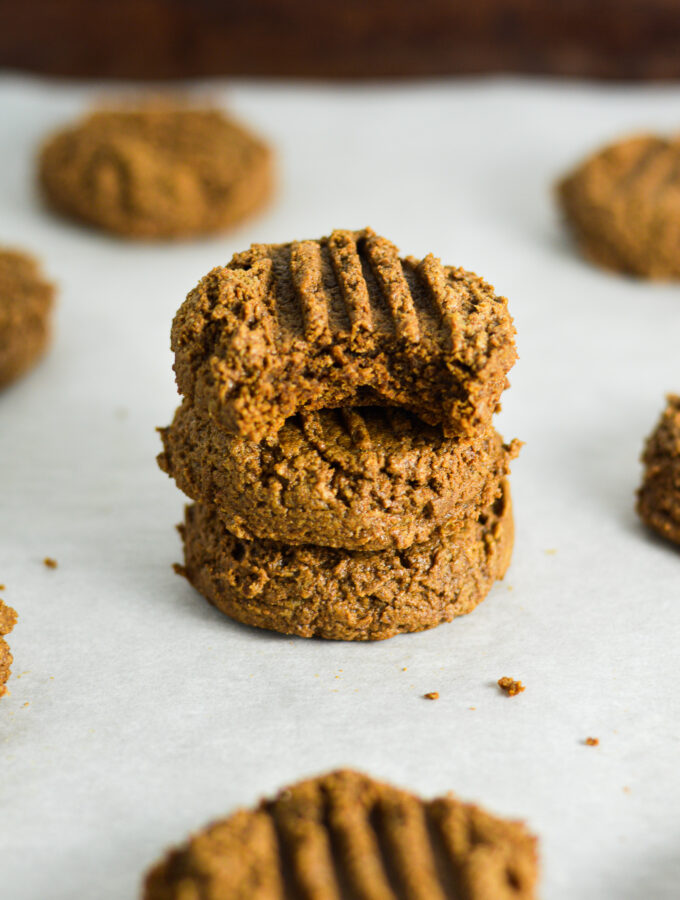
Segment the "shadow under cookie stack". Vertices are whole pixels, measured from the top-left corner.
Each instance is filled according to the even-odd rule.
[[[395,245],[369,230],[334,232],[327,238],[276,245],[255,245],[205,276],[177,312],[172,331],[176,379],[183,400],[170,427],[161,429],[164,450],[158,464],[193,501],[180,528],[186,553],[182,573],[215,606],[239,622],[290,634],[348,640],[375,640],[432,627],[473,610],[509,566],[513,541],[513,521],[507,474],[520,443],[504,444],[491,422],[515,359],[514,328],[504,299],[475,274],[441,264],[436,258],[400,258]]]

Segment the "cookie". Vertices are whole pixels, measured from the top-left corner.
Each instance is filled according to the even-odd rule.
[[[506,375],[516,359],[514,329],[505,298],[498,297],[482,279],[459,268],[446,267],[430,254],[423,260],[401,259],[394,244],[368,230],[332,232],[331,237],[277,245],[253,245],[247,252],[236,254],[227,266],[214,268],[190,293],[174,319],[172,336],[178,390],[204,415],[210,415],[227,430],[255,441],[276,435],[286,419],[298,412],[341,407],[376,405],[396,406],[410,410],[431,425],[442,425],[447,436],[475,434],[487,429],[507,383]]]
[[[0,249],[0,387],[9,383],[31,368],[44,353],[50,337],[50,323],[49,319],[54,297],[54,286],[45,280],[38,263],[34,258],[22,252],[8,249]]]
[[[144,900],[332,900],[505,900],[535,900],[538,873],[537,842],[521,822],[500,819],[471,804],[463,803],[451,794],[430,801],[352,771],[339,771],[295,784],[252,810],[241,810],[192,836],[185,845],[172,851],[148,873],[143,893]]]
[[[171,427],[160,430],[164,447],[158,463],[190,498],[215,506],[226,528],[236,537],[247,539],[267,538],[292,544],[307,543],[349,549],[401,549],[429,539],[439,526],[450,520],[460,520],[495,501],[501,478],[508,474],[510,460],[519,450],[519,441],[507,446],[492,428],[475,439],[446,439],[440,428],[428,426],[404,410],[376,407],[304,412],[286,421],[276,438],[257,443],[225,431],[212,420],[201,416],[186,402],[178,409]]]
[[[558,185],[558,195],[568,223],[571,227],[585,255],[602,266],[641,277],[674,279],[680,277],[680,138],[667,139],[648,135],[641,135],[625,139],[604,148],[590,157]]]
[[[509,487],[504,481],[501,496],[490,506],[463,524],[443,527],[428,540],[403,550],[356,551],[262,540],[244,541],[228,532],[214,508],[201,502],[188,507],[180,531],[184,541],[185,565],[181,572],[216,607],[238,622],[289,634],[340,640],[382,640],[400,633],[425,630],[467,613],[483,600],[496,579],[502,578],[510,563],[513,541],[513,523]]]
[[[175,238],[219,232],[239,222],[264,205],[272,192],[272,154],[261,140],[218,109],[160,102],[98,110],[47,140],[40,157],[39,180],[45,197],[55,212],[128,238]]]
[[[647,525],[661,535],[671,541],[680,544],[680,397],[671,395],[667,399],[667,405],[656,428],[647,440],[642,459],[645,468],[642,486],[638,492],[637,509],[640,516]]]
[[[10,669],[13,659],[12,655],[6,642],[3,637],[11,632],[17,621],[17,615],[15,611],[6,605],[0,599],[0,699],[6,692],[6,684],[10,675]]]

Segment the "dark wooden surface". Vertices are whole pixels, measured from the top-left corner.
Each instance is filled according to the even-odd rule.
[[[356,78],[508,72],[633,79],[680,78],[680,0],[334,0],[86,0],[0,0],[0,67],[71,76],[154,78],[189,76],[245,75]]]

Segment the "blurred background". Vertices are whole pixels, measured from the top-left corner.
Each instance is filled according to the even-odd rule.
[[[507,72],[616,79],[672,79],[680,76],[680,2],[674,0],[395,0],[150,0],[0,0],[0,67],[65,76],[152,79],[230,75],[342,78],[433,76]]]

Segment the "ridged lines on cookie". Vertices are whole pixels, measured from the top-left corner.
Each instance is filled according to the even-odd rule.
[[[305,337],[310,344],[328,344],[332,339],[329,317],[330,297],[324,286],[321,250],[318,241],[308,240],[292,243],[291,248],[290,265],[293,284],[300,301],[305,324]]]
[[[420,338],[420,327],[414,301],[403,271],[397,248],[389,241],[376,235],[370,234],[364,240],[365,251],[379,287],[386,300],[392,315],[396,334],[408,343],[416,343]]]
[[[272,280],[263,287],[267,308],[276,321],[279,341],[302,339],[311,347],[328,347],[339,334],[348,333],[354,347],[369,346],[378,336],[396,338],[406,346],[414,346],[426,336],[434,342],[449,341],[451,350],[465,363],[467,356],[486,351],[493,320],[488,321],[490,308],[506,301],[493,297],[492,288],[472,273],[444,266],[432,254],[420,261],[410,257],[401,260],[393,243],[367,229],[363,231],[335,230],[328,238],[293,242],[286,245],[253,245],[247,252],[235,255],[229,267],[267,275]]]
[[[387,802],[384,797],[356,799],[356,784],[352,781],[346,786],[337,781],[327,785],[309,784],[297,788],[268,805],[278,837],[282,861],[281,870],[286,883],[286,898],[304,898],[308,900],[346,900],[357,897],[388,900],[446,900],[438,879],[421,803],[407,795],[396,795]],[[397,823],[389,820],[397,811],[402,818]],[[418,866],[411,865],[414,852],[418,854]]]

